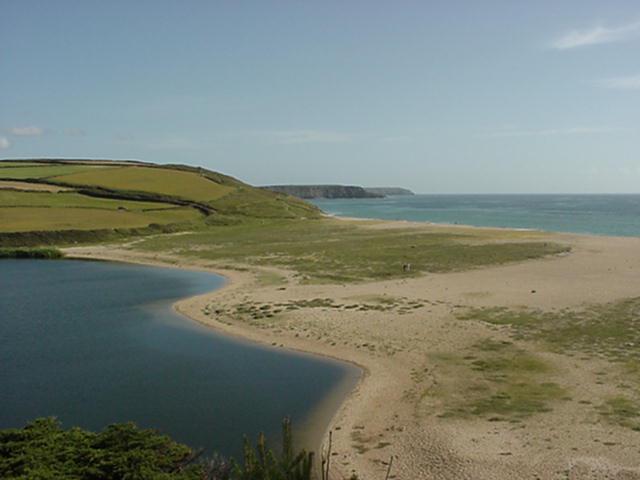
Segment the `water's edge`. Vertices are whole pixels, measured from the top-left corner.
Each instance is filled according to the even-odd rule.
[[[614,195],[564,194],[418,194],[413,196],[399,196],[380,199],[316,199],[311,202],[330,215],[345,218],[377,219],[391,221],[407,221],[448,226],[472,226],[480,228],[494,228],[535,230],[552,233],[620,237],[640,237],[640,194]]]
[[[158,260],[151,260],[143,258],[117,258],[109,255],[83,254],[67,254],[64,259],[129,264],[150,267],[210,273],[220,276],[225,280],[223,285],[203,294],[181,298],[172,303],[171,308],[186,321],[190,321],[211,329],[235,341],[267,350],[278,351],[282,348],[273,346],[269,340],[261,336],[259,332],[242,325],[235,325],[233,329],[228,325],[209,318],[205,321],[181,306],[196,299],[205,298],[210,300],[232,286],[242,288],[243,282],[239,276],[234,276],[231,271],[222,271],[218,269],[188,265],[176,265]],[[306,448],[316,452],[316,458],[320,458],[320,453],[326,443],[337,416],[347,401],[358,389],[368,374],[368,368],[352,360],[284,344],[284,348],[291,354],[306,356],[317,361],[344,364],[354,367],[359,371],[356,378],[352,375],[345,374],[345,378],[328,393],[324,399],[313,408],[304,425],[296,430],[301,439],[300,443]]]

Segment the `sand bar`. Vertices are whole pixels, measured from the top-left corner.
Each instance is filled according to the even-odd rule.
[[[415,278],[366,283],[307,285],[298,283],[291,272],[237,265],[248,270],[228,270],[214,263],[140,252],[121,246],[76,247],[67,250],[68,256],[212,270],[231,279],[225,289],[176,303],[176,309],[194,319],[230,334],[270,345],[277,345],[352,362],[364,368],[366,374],[332,420],[335,472],[346,478],[355,471],[362,480],[384,478],[390,457],[394,456],[393,473],[398,479],[598,479],[603,478],[640,479],[640,432],[603,421],[593,407],[618,392],[616,382],[602,381],[604,373],[616,378],[613,364],[604,358],[552,353],[530,342],[516,342],[518,347],[538,356],[554,367],[547,377],[569,393],[549,411],[515,421],[489,421],[485,418],[443,418],[450,398],[437,395],[446,386],[456,387],[456,376],[448,373],[446,360],[467,351],[481,338],[513,342],[508,330],[481,322],[460,320],[457,313],[469,308],[492,307],[551,309],[573,309],[640,296],[640,239],[531,232],[534,236],[572,245],[571,254],[455,273],[430,274]],[[278,321],[248,319],[238,313],[239,305],[274,306],[294,302],[298,307],[278,313]],[[371,228],[461,229],[466,228],[396,222],[376,222]],[[284,278],[285,284],[261,285],[258,273],[267,270]],[[361,309],[376,302],[383,296],[392,306],[387,310]]]

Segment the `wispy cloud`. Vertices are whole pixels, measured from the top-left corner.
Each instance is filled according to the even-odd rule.
[[[272,142],[283,145],[318,143],[344,143],[352,141],[354,137],[352,134],[334,131],[312,130],[287,130],[285,131],[279,131],[265,132],[265,134]]]
[[[487,138],[519,137],[540,136],[556,136],[579,135],[600,134],[611,133],[621,131],[621,128],[607,127],[570,127],[566,128],[540,129],[523,130],[513,129],[512,128],[483,133],[478,137]]]
[[[610,43],[627,41],[640,36],[640,21],[616,27],[607,27],[599,25],[588,29],[580,30],[573,30],[564,34],[551,43],[551,47],[558,50],[564,50],[594,45]]]
[[[10,148],[11,144],[9,140],[5,137],[0,137],[0,150],[4,150]]]
[[[640,90],[640,73],[639,75],[612,77],[602,80],[598,83],[602,86],[606,88],[624,90]]]
[[[25,126],[21,127],[14,127],[9,129],[9,133],[16,136],[40,136],[44,133],[44,129],[40,127],[34,126]]]

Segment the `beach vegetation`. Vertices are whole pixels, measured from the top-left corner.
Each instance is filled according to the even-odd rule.
[[[468,310],[459,318],[485,322],[491,324],[509,327],[509,332],[514,340],[534,341],[541,348],[557,354],[570,355],[580,354],[585,361],[596,357],[601,361],[610,362],[607,369],[595,372],[595,383],[599,385],[607,383],[617,394],[609,398],[601,399],[602,404],[594,406],[598,414],[610,423],[636,430],[640,429],[640,397],[637,387],[640,381],[640,298],[630,298],[602,304],[588,305],[580,308],[549,311],[529,309],[486,308]]]
[[[56,248],[40,247],[42,248],[0,248],[0,259],[59,259],[64,258],[64,253]]]
[[[458,315],[459,319],[480,321],[495,325],[509,326],[513,337],[517,339],[537,340],[556,353],[578,352],[593,355],[599,355],[618,362],[640,362],[640,297],[636,297],[603,304],[590,305],[581,308],[546,311],[531,309],[512,309],[500,307],[470,309]]]
[[[636,430],[640,432],[640,402],[624,395],[617,395],[606,400],[603,404],[598,407],[598,412],[611,423]]]
[[[293,270],[301,283],[333,283],[413,277],[428,273],[459,271],[479,267],[526,260],[567,251],[567,247],[559,244],[533,241],[491,242],[479,243],[480,237],[412,229],[392,229],[386,230],[367,228],[355,222],[349,222],[331,219],[313,220],[292,220],[252,221],[237,225],[202,230],[175,237],[152,237],[136,244],[135,248],[146,251],[159,252],[170,250],[181,256],[227,263],[234,262],[242,265],[269,266]],[[411,272],[402,268],[405,263],[412,263]]]
[[[437,355],[432,358],[432,363],[446,373],[440,381],[436,390],[419,399],[423,401],[431,401],[434,395],[442,400],[443,410],[440,416],[444,418],[466,418],[477,416],[493,421],[517,421],[535,414],[551,411],[554,403],[566,397],[566,390],[558,384],[548,380],[554,371],[553,367],[539,356],[520,349],[511,342],[489,338],[478,342],[472,346],[468,355]]]

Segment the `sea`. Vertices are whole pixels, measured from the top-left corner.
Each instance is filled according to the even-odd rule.
[[[484,227],[500,227],[610,236],[640,236],[640,194],[422,194],[411,196],[392,196],[380,199],[320,199],[313,202],[325,212],[337,216],[430,222],[442,224],[457,224]]]

